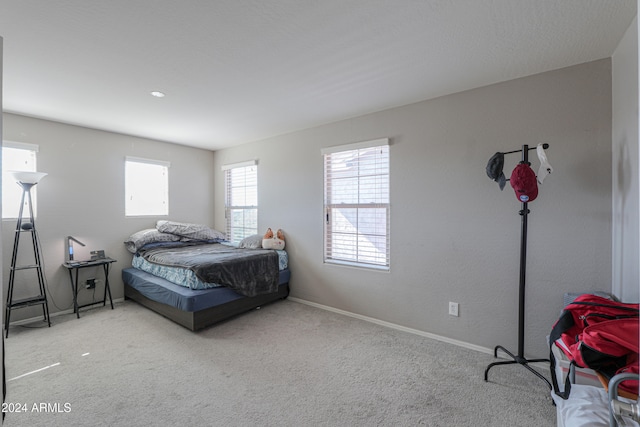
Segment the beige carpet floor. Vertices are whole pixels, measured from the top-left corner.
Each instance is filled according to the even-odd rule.
[[[486,354],[285,300],[261,308],[195,334],[129,300],[118,304],[114,310],[100,307],[82,313],[80,320],[71,315],[56,316],[50,329],[41,325],[13,326],[5,343],[8,386],[7,400],[25,411],[8,413],[3,426],[320,426],[503,426],[542,427],[555,425],[555,410],[546,384],[517,364],[491,369],[489,383],[483,380],[484,367],[496,359]]]

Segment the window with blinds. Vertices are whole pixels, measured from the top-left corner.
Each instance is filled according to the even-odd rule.
[[[227,239],[234,243],[238,243],[244,238],[257,233],[258,200],[257,189],[257,161],[251,161],[237,164],[223,166],[223,170],[225,175],[225,207],[226,229]]]
[[[389,176],[389,148],[388,139],[377,140],[328,148],[321,151],[324,157],[324,207],[325,211],[324,244],[324,262],[337,263],[389,270],[390,213]]]

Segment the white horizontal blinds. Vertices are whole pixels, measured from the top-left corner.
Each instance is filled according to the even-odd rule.
[[[373,141],[377,145],[364,143],[356,144],[359,148],[351,149],[352,145],[345,146],[346,150],[340,151],[334,147],[323,151],[324,156],[325,206],[325,261],[334,262],[342,262],[364,266],[371,266],[389,268],[390,199],[389,194],[389,147],[386,139]]]
[[[235,243],[240,242],[243,238],[257,233],[258,198],[257,191],[257,166],[255,161],[234,165],[222,166],[225,173],[225,210],[227,239]]]

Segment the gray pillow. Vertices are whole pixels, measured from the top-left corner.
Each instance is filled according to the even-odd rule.
[[[262,244],[263,236],[258,234],[257,234],[246,237],[239,242],[238,247],[240,248],[257,249],[262,248]]]
[[[144,229],[131,235],[124,243],[128,251],[135,254],[140,248],[149,243],[160,242],[171,242],[180,240],[180,236],[161,232],[156,229]]]
[[[157,230],[164,233],[168,233],[194,240],[224,240],[226,235],[205,225],[175,222],[173,221],[159,220],[156,225]]]

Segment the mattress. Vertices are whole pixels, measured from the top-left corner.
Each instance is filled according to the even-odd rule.
[[[153,275],[147,272],[134,268],[122,269],[122,277],[125,284],[135,289],[140,293],[151,300],[177,308],[182,311],[195,312],[239,299],[244,298],[244,296],[237,293],[231,289],[221,286],[208,289],[192,289],[172,283],[165,279]],[[287,269],[279,271],[279,284],[282,285],[288,284],[290,276],[290,271]]]
[[[149,262],[142,256],[134,256],[132,262],[132,266],[140,270],[150,273],[155,276],[160,277],[175,284],[196,290],[208,289],[223,286],[225,286],[221,284],[205,282],[199,279],[195,273],[190,269],[178,267],[161,265]],[[279,266],[280,271],[288,269],[288,256],[285,250],[277,250]]]
[[[138,250],[136,258],[142,257],[150,263],[174,268],[191,270],[200,282],[196,283],[192,281],[186,284],[192,288],[201,289],[211,286],[202,284],[220,284],[232,289],[245,296],[252,296],[277,292],[278,287],[280,256],[277,252],[272,250],[240,248],[221,244],[198,241],[174,242],[155,245],[146,245]],[[180,279],[172,280],[172,276],[164,278],[178,285],[184,285]],[[160,274],[154,271],[146,271],[155,274]]]

